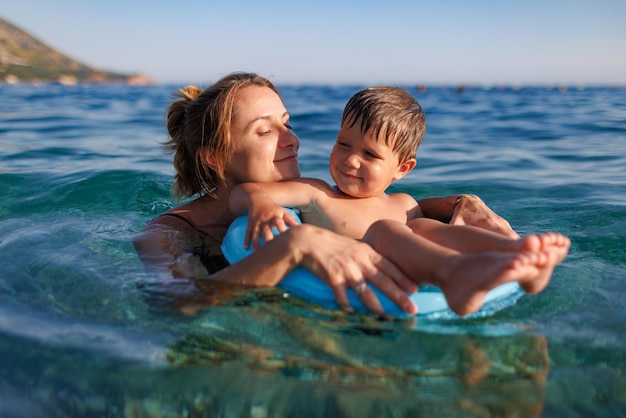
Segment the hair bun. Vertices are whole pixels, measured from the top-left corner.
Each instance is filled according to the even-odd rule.
[[[188,100],[194,100],[202,91],[201,89],[197,87],[192,85],[189,85],[184,88],[179,90],[179,96]]]

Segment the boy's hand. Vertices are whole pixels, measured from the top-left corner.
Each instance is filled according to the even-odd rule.
[[[267,242],[274,238],[273,228],[277,229],[279,233],[286,231],[288,227],[298,225],[296,220],[284,207],[277,205],[273,202],[255,203],[250,210],[248,216],[248,223],[244,243],[244,247],[248,249],[251,243],[254,250],[260,246],[261,237]]]

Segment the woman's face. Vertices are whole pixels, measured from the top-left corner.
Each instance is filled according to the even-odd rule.
[[[270,88],[252,85],[244,88],[237,93],[234,106],[231,132],[233,143],[233,154],[227,166],[227,172],[232,181],[236,184],[244,182],[270,182],[294,179],[300,177],[300,171],[297,158],[299,139],[291,129],[289,123],[289,115],[280,97]]]

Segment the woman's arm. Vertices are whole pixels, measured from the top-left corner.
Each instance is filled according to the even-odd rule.
[[[458,225],[472,225],[496,232],[512,238],[519,238],[519,236],[511,227],[508,221],[498,215],[489,208],[478,196],[469,194],[461,194],[438,197],[432,197],[419,200],[418,202],[425,217],[439,220],[448,223]]]
[[[396,266],[376,252],[368,244],[345,237],[328,230],[310,225],[299,225],[288,230],[267,243],[239,262],[213,275],[212,279],[227,280],[233,283],[256,286],[275,286],[292,270],[298,266],[303,266],[329,285],[333,292],[339,306],[345,311],[352,312],[347,294],[348,289],[358,287],[365,279],[378,288],[405,311],[412,314],[416,313],[416,308],[405,292],[413,293],[417,290],[416,285],[405,276]],[[373,291],[369,287],[359,296],[367,308],[376,313],[383,313],[382,306]]]
[[[229,284],[259,287],[275,286],[298,265],[305,267],[330,286],[340,307],[346,311],[351,311],[346,291],[356,287],[366,279],[381,290],[394,302],[408,313],[416,313],[416,308],[404,292],[415,292],[416,286],[397,267],[372,249],[369,245],[311,225],[299,225],[292,228],[261,247],[242,260],[211,274],[204,269],[204,275],[192,276],[183,278],[200,279],[205,283],[208,279]],[[134,242],[138,254],[148,270],[169,273],[170,277],[175,276],[180,277],[172,269],[181,264],[185,264],[196,256],[180,250],[183,236],[187,232],[191,234],[195,231],[181,231],[164,223],[183,222],[176,219],[168,220],[160,224],[154,222],[137,235]],[[367,308],[376,313],[382,313],[382,308],[378,299],[371,289],[367,289],[359,296]],[[199,268],[189,268],[188,273],[201,273]]]

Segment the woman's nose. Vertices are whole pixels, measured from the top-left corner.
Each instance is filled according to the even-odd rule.
[[[290,129],[286,129],[279,137],[279,146],[283,147],[284,148],[292,146],[297,147],[299,147],[299,143],[300,143],[298,136]]]

